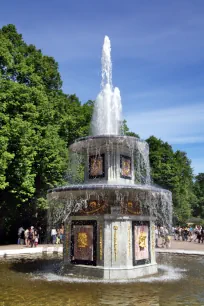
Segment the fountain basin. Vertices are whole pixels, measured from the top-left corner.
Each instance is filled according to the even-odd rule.
[[[13,259],[0,260],[0,300],[2,304],[9,305],[21,305],[28,306],[32,305],[39,306],[46,305],[53,306],[60,305],[81,306],[94,305],[98,306],[113,305],[165,305],[172,306],[179,305],[183,306],[190,305],[203,305],[203,294],[204,262],[203,257],[165,254],[157,254],[158,270],[158,274],[143,278],[126,281],[107,281],[92,279],[74,277],[73,275],[65,276],[61,275],[60,271],[62,256],[43,256]],[[27,298],[25,298],[25,292],[27,292]],[[29,289],[34,288],[34,290]]]
[[[171,201],[171,192],[156,187],[145,185],[123,185],[101,184],[84,184],[80,185],[73,185],[56,188],[48,192],[48,198],[53,211],[57,208],[58,214],[60,205],[62,209],[61,214],[65,219],[64,265],[69,272],[82,277],[95,277],[110,280],[115,279],[120,280],[136,278],[157,273],[157,265],[155,259],[155,221],[162,220],[167,217],[161,213],[165,213]],[[160,215],[156,214],[160,210]]]

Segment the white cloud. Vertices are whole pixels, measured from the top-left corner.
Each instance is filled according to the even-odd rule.
[[[167,141],[171,144],[184,144],[193,143],[204,142],[204,104],[197,104],[193,105],[180,106],[164,109],[153,110],[144,112],[145,111],[135,111],[124,115],[128,123],[129,129],[141,135],[142,138],[148,138],[151,134],[165,141]]]
[[[180,106],[162,109],[147,111],[135,111],[125,114],[125,118],[131,131],[138,133],[143,139],[145,139],[152,135],[165,141],[172,145],[175,145],[177,149],[188,152],[186,153],[191,160],[194,173],[197,174],[204,171],[204,160],[203,156],[204,144],[204,103],[200,104]]]

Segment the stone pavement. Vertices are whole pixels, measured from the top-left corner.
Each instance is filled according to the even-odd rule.
[[[14,250],[27,249],[31,249],[29,248],[28,248],[24,245],[20,245],[15,244],[11,245],[0,245],[0,250]],[[36,248],[42,247],[46,248],[47,247],[55,247],[57,249],[61,247],[63,245],[61,244],[57,245],[47,244],[39,244]]]
[[[36,247],[31,248],[23,245],[8,245],[0,246],[0,257],[4,257],[11,256],[15,257],[23,255],[40,254],[46,253],[49,254],[58,253],[62,253],[63,251],[63,246],[61,245],[56,245],[48,244],[46,245],[39,245]]]
[[[176,249],[193,250],[204,251],[204,243],[190,242],[179,241],[171,240],[171,247],[172,249]]]
[[[29,248],[22,245],[6,245],[0,246],[0,257],[13,256],[44,253],[62,253],[63,251],[63,246],[61,245],[44,244],[42,245],[38,245],[37,247]],[[175,241],[173,238],[171,241],[171,245],[169,249],[163,248],[161,246],[161,240],[160,238],[159,243],[160,248],[156,248],[156,252],[161,253],[175,253],[179,254],[200,255],[204,255],[204,243],[191,242]]]
[[[158,248],[157,247],[156,252],[161,253],[175,253],[180,254],[199,255],[204,255],[204,243],[178,241],[175,241],[172,236],[170,248],[169,249],[161,247],[161,239],[159,239],[159,244],[160,248]]]

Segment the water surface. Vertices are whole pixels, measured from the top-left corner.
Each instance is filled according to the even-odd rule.
[[[127,281],[115,283],[83,279],[83,281],[73,276],[67,277],[60,275],[61,257],[56,256],[52,257],[47,256],[24,258],[18,260],[8,259],[0,261],[0,306],[47,306],[45,305],[54,306],[81,306],[98,305],[102,306],[109,305],[121,305],[125,306],[138,305],[150,306],[177,305],[204,305],[204,257],[193,256],[163,255],[159,254],[157,260],[159,268],[159,274],[134,281]]]

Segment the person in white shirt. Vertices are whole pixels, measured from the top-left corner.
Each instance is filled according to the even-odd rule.
[[[29,234],[29,229],[26,229],[24,233],[25,243],[26,247],[30,246],[29,245],[29,240],[28,242]]]
[[[56,244],[56,240],[57,232],[55,228],[54,227],[51,231],[51,238],[52,244]]]

